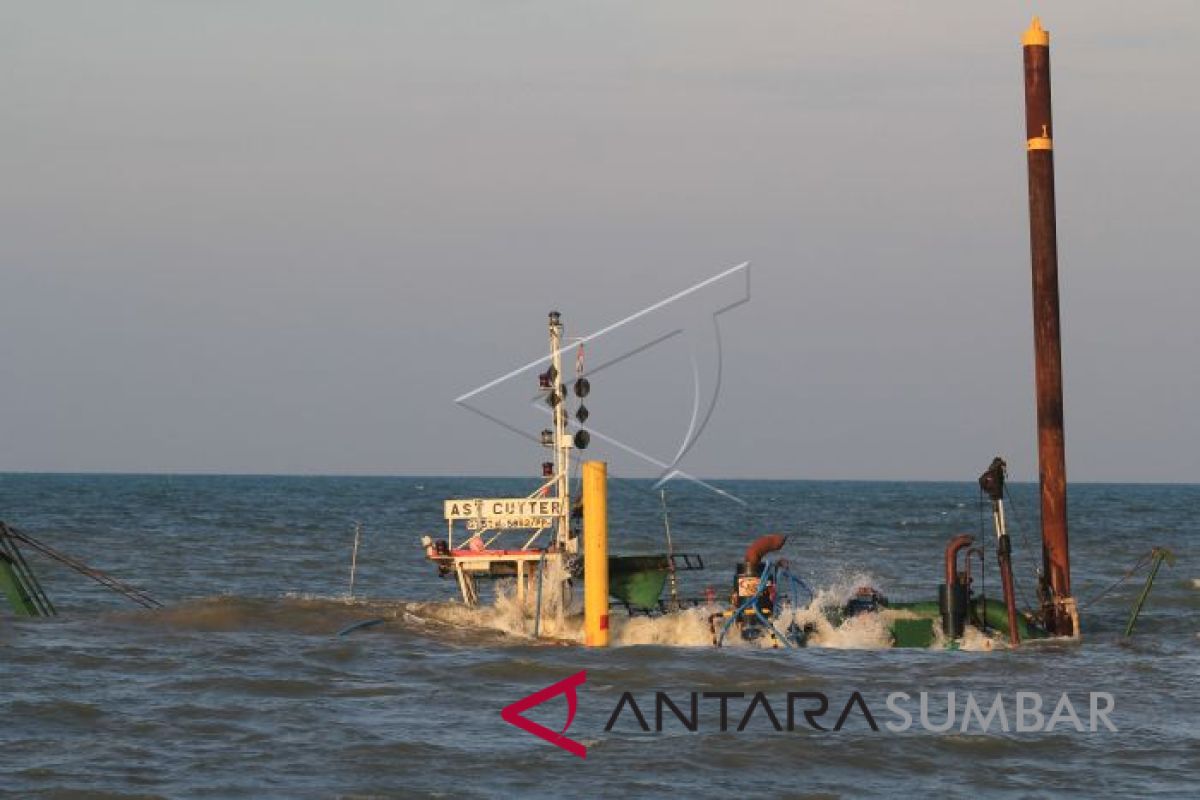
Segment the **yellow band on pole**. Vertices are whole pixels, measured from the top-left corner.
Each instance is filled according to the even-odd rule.
[[[1043,136],[1027,139],[1027,150],[1052,150],[1053,146],[1052,139],[1048,137]]]
[[[589,647],[606,647],[609,643],[609,587],[607,533],[607,493],[606,488],[607,466],[604,461],[587,461],[582,464],[582,500],[583,504],[585,645]]]
[[[1043,29],[1039,17],[1034,16],[1030,26],[1023,34],[1021,40],[1023,46],[1038,46],[1049,47],[1049,32]]]

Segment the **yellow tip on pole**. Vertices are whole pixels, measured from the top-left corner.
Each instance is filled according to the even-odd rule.
[[[1034,16],[1030,26],[1023,34],[1021,40],[1023,46],[1049,46],[1049,32],[1043,29],[1039,17]]]
[[[584,553],[584,579],[585,645],[589,647],[606,647],[609,643],[609,585],[607,539],[607,495],[606,488],[607,466],[604,461],[587,461],[582,464],[582,485]]]

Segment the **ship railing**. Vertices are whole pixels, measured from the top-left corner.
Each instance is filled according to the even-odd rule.
[[[466,542],[478,536],[483,540],[483,550],[493,549],[496,542],[503,536],[525,530],[533,531],[521,548],[525,550],[536,549],[535,545],[538,539],[545,533],[553,530],[553,526],[544,526],[536,529],[502,528],[496,528],[486,527],[467,531]],[[450,550],[456,550],[453,521],[448,526],[447,544]],[[464,543],[460,540],[460,547]]]

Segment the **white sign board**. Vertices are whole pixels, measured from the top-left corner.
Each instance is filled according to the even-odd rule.
[[[552,526],[554,518],[562,516],[564,508],[563,500],[556,498],[495,498],[477,499],[444,500],[444,515],[447,520],[466,520],[469,528],[540,528]]]

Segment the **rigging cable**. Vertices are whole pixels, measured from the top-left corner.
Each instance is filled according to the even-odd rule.
[[[48,557],[97,582],[114,592],[146,608],[159,608],[164,605],[145,592],[116,578],[90,566],[35,539],[27,534],[4,523],[0,523],[3,527],[3,532],[15,539],[28,545]]]
[[[1098,593],[1083,603],[1078,606],[1080,610],[1084,609],[1101,599],[1119,586],[1139,571],[1149,565],[1155,554],[1156,549],[1152,549],[1140,557],[1121,577]]]

